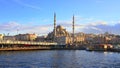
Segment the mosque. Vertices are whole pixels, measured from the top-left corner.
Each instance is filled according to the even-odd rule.
[[[54,12],[54,27],[53,31],[48,34],[47,39],[47,40],[51,40],[58,43],[58,44],[62,45],[73,44],[73,42],[75,42],[74,29],[74,14],[73,17],[73,23],[72,21],[73,25],[72,24],[73,28],[73,33],[71,35],[68,31],[67,32],[65,28],[60,25],[57,25],[56,27],[56,14]]]

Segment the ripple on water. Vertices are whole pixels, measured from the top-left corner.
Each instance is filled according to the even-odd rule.
[[[91,52],[80,50],[46,50],[42,51],[16,51],[4,52],[0,52],[0,67],[5,68],[9,68],[7,67],[12,68],[42,68],[40,67],[47,68],[120,68],[120,56],[119,58],[120,54],[119,53],[109,52],[111,53],[107,52],[106,53],[102,52]]]

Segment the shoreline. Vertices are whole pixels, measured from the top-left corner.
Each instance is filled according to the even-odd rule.
[[[104,50],[95,49],[93,50],[88,50],[81,48],[57,48],[43,47],[15,47],[13,48],[0,48],[0,51],[25,51],[38,50],[83,50],[91,52],[91,51],[104,52],[120,52],[120,49],[116,49]]]

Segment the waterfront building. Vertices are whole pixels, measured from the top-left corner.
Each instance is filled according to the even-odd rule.
[[[65,30],[67,29],[63,29],[65,28],[59,25],[56,27],[56,37],[67,36],[69,37],[70,35],[68,31]]]
[[[81,32],[79,33],[75,33],[75,42],[84,42],[85,40],[85,34]]]
[[[4,35],[2,34],[0,34],[0,40],[3,40]]]
[[[69,32],[67,31],[66,30],[63,26],[60,25],[56,26],[56,14],[54,12],[54,28],[52,32],[48,34],[46,39],[49,40],[56,42],[59,44],[65,44],[63,45],[68,44],[70,44],[72,40],[71,41],[71,36]]]
[[[120,44],[119,40],[120,42],[120,36],[113,36],[109,38],[111,38],[111,41],[110,39],[109,43],[114,44]]]
[[[37,37],[37,35],[36,34],[32,34],[26,33],[28,34],[19,34],[15,36],[16,38],[16,40],[23,41],[35,41]]]
[[[3,40],[9,40],[13,41],[17,39],[13,36],[5,36],[4,35]]]
[[[56,26],[56,15],[54,12],[54,27],[53,31],[48,34],[46,38],[47,40],[56,42],[61,45],[63,45],[64,43],[64,45],[68,44],[72,44],[76,42],[84,42],[85,40],[85,34],[83,33],[73,34],[75,33],[75,29],[74,18],[74,14],[73,17],[72,28],[73,26],[72,30],[73,28],[73,33],[69,33],[64,27],[60,25]]]
[[[58,43],[61,44],[67,44],[71,43],[72,39],[71,41],[71,37],[68,31],[65,30],[67,29],[63,29],[65,28],[59,25],[56,27],[56,35],[54,37],[54,29],[53,32],[49,33],[47,37],[48,40],[53,40],[53,41]]]
[[[37,36],[36,41],[41,42],[45,42],[46,40],[46,36]]]
[[[88,44],[92,44],[94,41],[95,43],[94,39],[96,36],[97,35],[91,34],[85,34],[85,40]]]
[[[96,36],[98,37],[92,38],[94,39],[94,43],[100,44],[107,43],[106,40],[107,42],[107,37],[102,37]]]
[[[72,44],[72,37],[64,36],[59,36],[61,37],[56,37],[56,42],[60,45],[65,45]]]

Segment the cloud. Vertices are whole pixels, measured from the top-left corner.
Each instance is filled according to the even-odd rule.
[[[92,23],[89,23],[85,25],[82,26],[85,28],[76,28],[77,32],[81,32],[81,31],[80,31],[78,30],[82,30],[82,32],[83,32],[88,33],[93,33],[98,34],[108,32],[114,34],[119,34],[120,36],[119,28],[120,30],[120,23],[116,23],[115,25],[111,25],[104,22],[96,22]]]
[[[107,22],[103,21],[100,21],[96,22],[89,23],[87,24],[93,26],[102,25],[107,25]]]
[[[46,34],[52,31],[53,27],[52,25],[41,25],[43,26],[39,25],[37,26],[25,26],[21,28],[24,32],[31,33],[42,34],[40,35],[45,34]]]
[[[1,24],[0,25],[0,31],[14,31],[20,24],[17,23],[13,21],[9,22]]]
[[[22,6],[27,7],[34,9],[40,10],[41,8],[40,7],[29,4],[25,3],[21,0],[13,0],[14,2]]]
[[[9,33],[14,35],[15,33],[16,35],[18,30],[18,33],[24,34],[25,33],[35,33],[41,35],[45,35],[49,33],[53,30],[53,24],[41,25],[27,25],[30,23],[25,24],[21,24],[17,22],[12,21],[8,22],[5,23],[1,24],[0,25],[0,32],[5,33]],[[93,33],[97,34],[101,33],[110,32],[108,33],[119,34],[120,36],[119,28],[120,30],[120,24],[119,22],[114,25],[107,24],[107,22],[101,21],[97,21],[99,22],[95,22],[83,24],[78,23],[76,24],[75,22],[75,33],[81,32],[88,33]],[[64,26],[64,27],[68,32],[72,33],[72,23],[69,19],[68,21],[59,21],[57,22],[61,24],[60,25]]]
[[[98,25],[95,27],[99,28],[104,32],[109,32],[115,34],[119,34],[120,36],[119,28],[120,30],[120,23],[118,23],[114,25]]]
[[[23,34],[24,33],[35,33],[41,35],[46,34],[52,31],[53,30],[53,26],[51,24],[45,25],[36,25],[38,26],[34,25],[21,24],[17,22],[5,22],[7,23],[0,24],[0,32],[7,34],[6,33],[14,34],[12,35],[19,33]],[[29,23],[28,22],[28,24],[29,24]]]
[[[95,19],[91,17],[87,18],[80,16],[75,16],[75,21],[78,21],[76,22],[81,21],[93,21]]]
[[[115,34],[120,34],[119,30],[120,28],[120,22],[118,21],[115,22],[114,20],[114,25],[109,24],[109,22],[103,21],[99,21],[87,23],[82,24],[80,23],[76,23],[77,22],[79,21],[77,21],[75,22],[75,29],[75,33],[81,32],[88,33],[93,33],[98,34],[107,32]],[[72,32],[72,20],[68,20],[66,21],[58,21],[59,24],[65,27],[67,31]],[[83,20],[82,18],[81,20]],[[86,17],[86,19],[87,19],[87,18]]]
[[[67,21],[63,20],[58,20],[57,23],[57,25],[61,25],[65,27],[71,27],[72,23],[72,20],[65,20]]]

